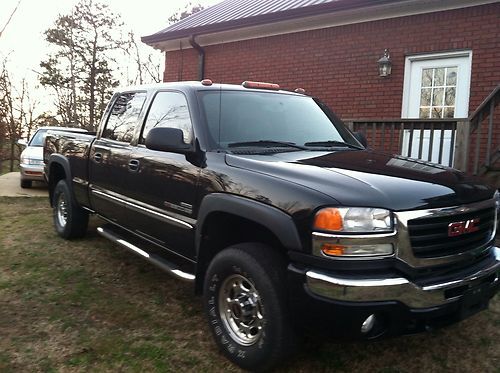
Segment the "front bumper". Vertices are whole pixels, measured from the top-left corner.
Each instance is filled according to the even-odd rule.
[[[491,256],[464,271],[435,279],[426,279],[426,282],[413,282],[403,277],[347,277],[321,270],[309,269],[293,265],[289,266],[290,298],[296,323],[327,335],[352,339],[378,337],[382,335],[410,334],[454,323],[488,307],[489,300],[499,291],[500,257],[500,249],[493,246]],[[375,315],[379,325],[369,333],[361,333],[361,325],[371,315]]]
[[[44,174],[44,166],[42,165],[37,165],[21,164],[19,165],[20,169],[21,177],[22,180],[41,181],[45,181]]]
[[[436,282],[429,281],[420,284],[412,282],[404,277],[384,277],[360,278],[338,277],[323,271],[310,270],[306,272],[307,286],[312,293],[332,299],[346,301],[385,301],[389,300],[398,301],[412,308],[421,308],[439,306],[450,302],[462,296],[467,290],[487,283],[492,287],[498,284],[500,268],[500,249],[493,246],[493,257],[485,263],[481,262],[466,273],[462,273],[442,279]]]

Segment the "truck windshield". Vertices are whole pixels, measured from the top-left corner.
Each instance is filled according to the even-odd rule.
[[[332,121],[312,98],[285,94],[248,91],[201,91],[201,100],[212,141],[218,147],[223,149],[241,147],[285,147],[297,149],[313,149],[319,147],[343,147],[350,148],[359,146],[348,132],[343,128],[338,129]]]

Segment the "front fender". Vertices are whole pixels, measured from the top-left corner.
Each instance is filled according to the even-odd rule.
[[[279,240],[284,248],[288,250],[301,250],[302,246],[300,238],[295,224],[291,216],[275,207],[263,203],[258,201],[231,194],[221,193],[214,193],[206,196],[201,202],[196,228],[195,244],[197,257],[201,246],[203,226],[206,219],[212,212],[222,212],[236,215],[264,226],[272,232]]]

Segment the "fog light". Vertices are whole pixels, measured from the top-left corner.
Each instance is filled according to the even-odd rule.
[[[369,316],[368,316],[364,322],[362,324],[361,329],[361,333],[365,334],[370,332],[373,328],[375,324],[376,320],[376,318],[374,314],[373,314]]]

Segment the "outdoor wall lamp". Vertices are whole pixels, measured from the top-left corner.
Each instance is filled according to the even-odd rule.
[[[390,76],[392,68],[392,64],[388,50],[389,49],[385,49],[383,57],[382,57],[378,60],[379,74],[382,77]]]

